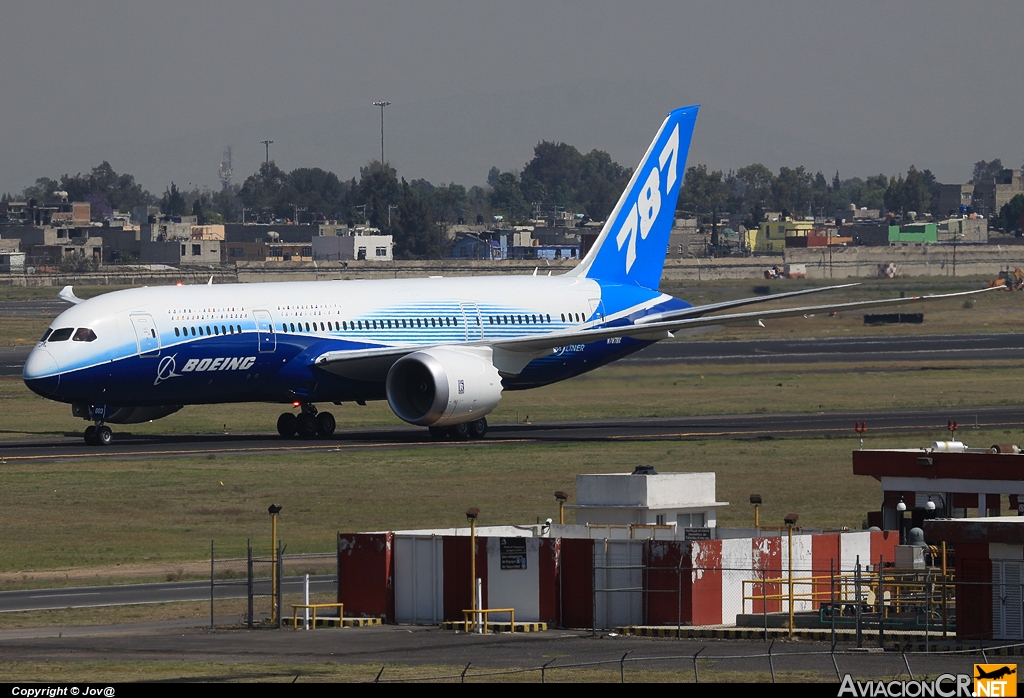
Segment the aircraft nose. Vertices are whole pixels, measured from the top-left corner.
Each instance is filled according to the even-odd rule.
[[[57,391],[60,379],[58,363],[46,349],[36,348],[30,354],[23,369],[23,378],[27,386],[39,395],[46,397],[52,395]]]

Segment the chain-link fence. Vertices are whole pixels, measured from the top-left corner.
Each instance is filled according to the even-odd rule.
[[[650,656],[636,656],[632,651],[600,661],[580,662],[553,659],[541,665],[519,668],[494,668],[470,664],[449,670],[411,666],[384,666],[373,676],[367,675],[365,682],[451,682],[610,683],[669,682],[673,683],[736,682],[780,683],[799,682],[841,682],[848,675],[859,680],[911,681],[932,680],[941,675],[974,675],[974,664],[996,662],[995,656],[1024,652],[1024,643],[1005,644],[982,649],[926,653],[894,650],[880,654],[823,649],[807,649],[774,643],[746,644],[692,645],[692,653],[668,652]]]
[[[797,630],[827,632],[831,641],[882,646],[911,639],[927,646],[954,638],[981,642],[1024,640],[1024,562],[985,560],[964,568],[958,578],[945,568],[897,569],[881,560],[873,566],[857,562],[843,570],[832,559],[827,569],[789,567],[780,561],[757,569],[719,565],[695,565],[685,557],[654,560],[646,556],[642,545],[597,546],[593,557],[591,630],[595,634],[600,630],[643,626],[657,629],[660,636],[674,626],[677,636],[692,626],[759,630],[764,640]]]
[[[337,552],[329,553],[308,553],[282,556],[283,594],[282,607],[285,621],[289,623],[294,616],[292,604],[329,604],[338,602],[338,573]],[[320,619],[338,618],[338,609],[318,609],[316,615],[319,623]],[[299,609],[297,618],[300,627],[307,627],[311,614],[307,609]]]
[[[338,593],[337,552],[288,554],[284,548],[271,555],[258,555],[249,544],[246,558],[216,558],[211,547],[210,597],[211,601],[211,626],[280,627],[291,622],[294,604],[336,603]],[[337,609],[317,611],[318,618],[338,618]],[[309,617],[301,608],[298,615],[300,626]]]

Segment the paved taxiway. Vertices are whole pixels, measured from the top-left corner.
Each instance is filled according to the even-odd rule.
[[[484,440],[459,442],[434,442],[424,429],[407,426],[343,429],[329,439],[285,440],[271,433],[228,435],[132,435],[128,430],[115,432],[115,442],[107,447],[87,447],[80,436],[0,440],[0,462],[118,458],[151,458],[248,454],[271,454],[277,452],[336,452],[373,449],[466,446],[484,447],[507,444],[547,444],[610,441],[683,440],[792,437],[854,436],[854,422],[865,422],[871,434],[926,430],[940,436],[951,418],[961,423],[960,436],[966,439],[973,428],[998,429],[1019,428],[1023,423],[1016,409],[1007,406],[947,407],[929,409],[869,410],[818,413],[714,415],[680,417],[613,419],[493,425]]]
[[[187,628],[203,620],[85,628],[43,628],[0,632],[0,648],[5,662],[208,662],[223,664],[267,665],[264,679],[303,680],[303,666],[326,662],[366,665],[363,680],[372,681],[383,665],[425,666],[424,676],[437,675],[437,666],[462,668],[471,663],[473,672],[508,667],[537,667],[608,661],[600,668],[618,678],[619,660],[628,653],[627,673],[648,670],[677,671],[692,680],[693,657],[699,650],[701,659],[713,660],[700,669],[768,673],[767,643],[749,641],[684,640],[614,636],[603,632],[592,638],[590,632],[556,630],[534,633],[476,635],[437,630],[436,626],[388,626],[307,631],[249,632]],[[839,672],[861,676],[907,678],[907,660],[917,675],[936,676],[945,672],[970,674],[980,657],[965,655],[912,654],[906,661],[901,653],[846,652],[847,646],[840,644],[835,657]],[[816,673],[826,680],[837,680],[827,642],[781,642],[772,644],[773,669],[778,672],[802,671]],[[548,680],[573,681],[570,669],[548,674]],[[660,662],[646,662],[644,658],[661,658]]]
[[[134,584],[65,588],[37,589],[0,592],[0,613],[7,612],[133,605],[173,602],[201,601],[210,599],[210,581],[192,581],[143,584]],[[246,598],[248,591],[246,579],[232,580],[219,580],[214,587],[215,599]],[[337,577],[333,575],[310,575],[310,592],[337,592]],[[284,577],[283,588],[286,594],[302,594],[304,579],[300,577]],[[255,584],[267,588],[256,593],[269,594],[271,579],[255,579]]]

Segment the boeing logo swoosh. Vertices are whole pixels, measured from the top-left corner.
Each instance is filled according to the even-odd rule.
[[[181,375],[175,372],[176,366],[175,355],[167,356],[162,358],[158,365],[157,374],[154,385],[158,385],[163,381],[176,377]]]

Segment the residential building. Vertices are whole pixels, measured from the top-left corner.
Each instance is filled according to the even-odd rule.
[[[974,211],[983,215],[987,218],[991,218],[999,214],[1003,206],[1018,194],[1024,194],[1024,175],[1020,169],[1004,169],[996,176],[987,181],[974,183],[972,206]]]
[[[144,264],[165,264],[174,266],[185,265],[217,265],[221,264],[223,241],[217,240],[194,240],[181,238],[168,240],[140,240],[139,261]]]
[[[960,214],[962,206],[967,207],[972,206],[974,197],[975,188],[974,184],[940,184],[938,203],[938,215],[955,216]]]
[[[988,219],[971,216],[969,217],[957,217],[942,221],[937,224],[937,240],[941,243],[973,244],[987,244],[989,240]]]
[[[393,261],[393,235],[381,235],[377,228],[357,228],[350,231],[343,229],[336,230],[334,235],[327,234],[312,238],[311,247],[311,259],[330,261],[366,260],[371,261]],[[342,230],[346,230],[348,234],[337,234]]]
[[[786,237],[805,235],[815,227],[814,221],[804,220],[795,220],[790,217],[776,221],[768,220],[761,222],[757,229],[746,230],[742,239],[744,249],[748,252],[754,254],[781,254],[786,246]]]

